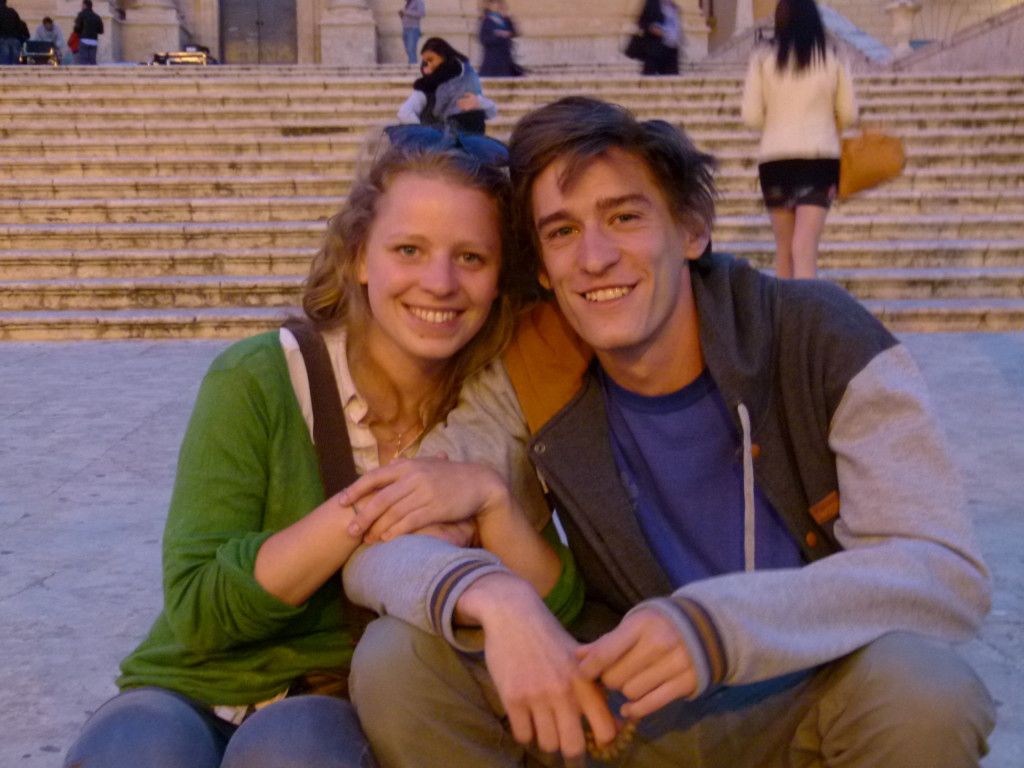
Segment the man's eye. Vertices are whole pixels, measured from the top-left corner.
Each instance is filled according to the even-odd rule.
[[[573,226],[565,225],[565,226],[554,228],[548,231],[546,235],[546,239],[556,239],[568,236],[574,233],[575,229]]]
[[[625,223],[639,219],[639,215],[632,213],[621,213],[614,216],[617,221]]]

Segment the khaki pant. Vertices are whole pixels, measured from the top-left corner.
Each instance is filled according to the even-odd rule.
[[[641,767],[718,768],[764,767],[769,768],[966,768],[977,765],[994,724],[993,704],[983,684],[965,662],[948,647],[908,633],[893,633],[846,657],[813,671],[752,685],[723,689],[692,702],[677,701],[641,721],[632,747],[612,765]],[[371,624],[356,650],[351,681],[352,697],[381,768],[473,768],[559,764],[514,742],[482,661],[455,652],[443,639],[421,632],[396,619],[385,617]]]

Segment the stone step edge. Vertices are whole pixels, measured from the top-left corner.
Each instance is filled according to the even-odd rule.
[[[159,310],[113,310],[86,312],[0,312],[0,341],[34,340],[123,339],[240,338],[275,328],[289,315],[301,312],[296,308],[278,308]],[[936,332],[1024,330],[1024,300],[1010,299],[985,300],[967,299],[943,299],[939,300],[866,300],[861,303],[894,331]]]
[[[67,278],[27,280],[0,280],[0,290],[43,291],[133,290],[141,289],[170,291],[195,287],[224,286],[231,288],[250,286],[258,288],[277,287],[292,288],[302,283],[305,275],[287,275],[275,276],[187,275],[182,276],[140,277]],[[1024,281],[1024,266],[1018,267],[943,267],[897,268],[878,267],[866,268],[835,268],[820,270],[820,278],[838,281],[865,282],[886,281],[915,281],[950,282],[988,280]]]

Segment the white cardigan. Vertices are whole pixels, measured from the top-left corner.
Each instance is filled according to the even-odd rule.
[[[748,69],[742,101],[742,119],[749,126],[762,131],[758,157],[759,162],[784,159],[837,158],[841,155],[836,126],[837,119],[843,127],[857,123],[858,111],[848,66],[829,45],[824,62],[818,59],[798,74],[789,68],[780,71],[777,66],[775,47],[762,47],[755,51]]]

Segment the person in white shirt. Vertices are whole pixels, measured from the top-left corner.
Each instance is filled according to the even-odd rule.
[[[780,277],[812,278],[817,276],[818,249],[828,211],[838,187],[841,148],[837,127],[855,124],[858,112],[849,69],[827,37],[814,0],[780,0],[776,9],[776,37],[771,43],[756,50],[749,64],[742,102],[742,118],[747,125],[762,131],[758,155],[760,184],[776,241],[775,273]]]

